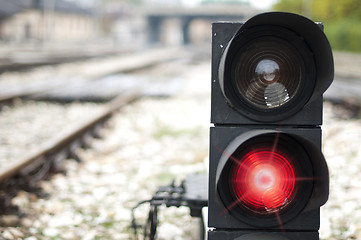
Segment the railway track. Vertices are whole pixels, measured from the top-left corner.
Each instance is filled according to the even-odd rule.
[[[87,146],[90,138],[97,136],[102,123],[109,119],[113,112],[148,93],[144,88],[156,86],[160,84],[150,82],[146,86],[138,81],[133,81],[133,85],[126,84],[126,87],[114,92],[105,99],[112,99],[116,93],[119,96],[105,105],[103,111],[89,120],[83,125],[69,133],[63,134],[54,139],[47,141],[34,151],[19,159],[17,157],[13,160],[6,157],[6,153],[2,152],[2,158],[8,161],[2,164],[0,158],[0,215],[15,210],[11,208],[11,200],[17,193],[19,189],[27,189],[32,192],[38,181],[47,177],[49,173],[59,171],[62,161],[67,158],[79,159],[76,152],[79,148]],[[124,73],[137,72],[150,67],[162,68],[162,64],[172,64],[172,61],[183,58],[189,54],[178,49],[168,51],[166,50],[154,50],[141,54],[132,55],[115,59],[107,59],[102,62],[92,62],[85,67],[78,67],[78,73],[83,78],[74,82],[61,78],[60,84],[56,83],[48,84],[44,85],[35,83],[36,87],[24,87],[15,91],[11,94],[4,94],[0,92],[0,106],[9,106],[6,110],[14,111],[10,105],[17,99],[30,99],[42,93],[56,94],[69,92],[69,83],[81,83],[78,89],[83,89],[92,84],[99,82],[103,76],[108,76],[119,72]],[[15,148],[16,141],[12,140],[13,144],[8,145],[8,148]],[[23,147],[20,145],[21,150],[18,152],[24,152],[28,147]],[[95,88],[103,89],[102,88],[95,84]],[[119,77],[115,81],[120,82]],[[168,85],[163,83],[160,85]],[[141,91],[139,86],[142,86]]]
[[[190,58],[195,54],[188,50],[190,49],[176,48],[170,49],[152,49],[147,51],[130,54],[122,54],[114,56],[94,59],[74,64],[68,63],[54,67],[48,71],[39,68],[39,73],[35,70],[25,74],[20,74],[8,72],[5,76],[0,76],[0,108],[11,105],[16,99],[46,99],[60,93],[74,93],[70,98],[72,100],[78,100],[82,101],[82,99],[73,99],[83,95],[88,100],[107,101],[123,92],[125,90],[124,86],[130,84],[128,83],[117,81],[109,81],[108,76],[113,76],[119,74],[127,74],[154,66],[160,64],[186,58]],[[10,77],[11,81],[7,81]]]
[[[208,125],[209,93],[207,89],[209,85],[209,65],[205,62],[199,70],[196,63],[187,66],[175,65],[178,72],[174,75],[184,77],[189,83],[186,93],[178,98],[144,98],[115,116],[111,121],[115,121],[114,127],[107,137],[98,142],[93,143],[92,148],[79,154],[87,160],[86,164],[72,168],[76,165],[75,161],[67,161],[67,175],[60,174],[56,175],[55,181],[41,182],[46,194],[50,194],[53,197],[40,197],[33,201],[28,199],[29,206],[21,205],[21,200],[33,194],[24,191],[16,197],[24,214],[18,218],[19,225],[11,225],[16,227],[3,228],[4,232],[20,228],[24,237],[33,236],[39,239],[57,238],[62,239],[83,239],[86,234],[88,238],[111,239],[129,239],[129,208],[152,191],[153,187],[168,181],[175,174],[179,175],[202,170],[204,166],[203,161],[207,154],[208,144],[205,139],[208,135]],[[355,150],[359,149],[357,143],[357,132],[359,128],[359,119],[340,119],[330,114],[330,109],[334,105],[327,103],[325,109],[326,113],[325,117],[326,125],[332,127],[324,131],[326,139],[325,143],[332,145],[325,152],[330,163],[331,169],[342,170],[339,166],[339,155],[332,156],[334,149],[338,149],[343,144],[348,147],[353,144]],[[167,219],[175,220],[171,225],[164,224],[163,232],[175,234],[180,230],[174,227],[181,222],[183,226],[189,219],[184,215],[182,220],[174,219],[174,214],[168,214]],[[336,204],[341,209],[344,205],[344,197],[353,196],[357,199],[357,189],[352,196],[350,189],[350,194],[345,194],[338,203],[331,203],[330,208]],[[73,143],[73,147],[82,145],[91,134],[86,134]],[[345,124],[355,123],[352,129],[344,128]],[[169,68],[163,66],[158,68],[158,72],[163,72]],[[347,216],[342,221],[352,221],[351,217]],[[353,157],[356,166],[358,154]],[[69,151],[59,151],[60,156]],[[75,206],[69,210],[70,201]],[[14,181],[20,179],[21,175],[17,175]],[[335,222],[335,226],[342,226],[339,222]],[[173,239],[167,235],[162,239]],[[180,239],[187,239],[184,233]],[[36,168],[34,172],[30,173],[37,173],[40,168]],[[357,174],[347,174],[347,176],[357,176]],[[334,215],[330,214],[330,219],[334,219]],[[9,178],[5,182],[12,183]],[[143,210],[138,214],[142,217]],[[352,181],[339,181],[347,183]],[[352,165],[351,170],[356,168]],[[339,175],[345,177],[344,173]]]
[[[57,49],[56,48],[27,47],[10,48],[6,51],[1,53],[0,62],[0,73],[12,71],[21,71],[30,69],[35,67],[44,66],[55,65],[70,62],[77,62],[89,59],[96,58],[100,58],[115,55],[121,53],[129,52],[127,50],[111,49],[105,48],[101,49],[97,49],[89,46],[82,49],[76,48],[69,48]]]
[[[19,188],[33,187],[40,180],[46,177],[49,172],[54,172],[58,171],[62,161],[68,157],[77,159],[76,151],[79,148],[87,145],[89,138],[94,137],[98,137],[99,130],[105,121],[110,118],[112,114],[120,108],[134,101],[142,96],[140,88],[126,93],[118,97],[106,104],[103,111],[72,131],[47,142],[36,151],[18,160],[4,166],[0,170],[0,213],[4,213],[9,210],[11,199]]]

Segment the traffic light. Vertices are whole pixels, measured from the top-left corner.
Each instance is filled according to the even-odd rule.
[[[328,199],[329,185],[328,168],[321,150],[322,96],[333,80],[334,69],[332,52],[328,41],[323,31],[323,25],[296,14],[277,12],[259,14],[245,22],[220,22],[212,24],[212,87],[211,110],[210,147],[208,230],[208,239],[267,240],[319,240],[320,208]]]

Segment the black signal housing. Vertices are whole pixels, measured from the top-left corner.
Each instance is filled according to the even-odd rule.
[[[331,47],[323,31],[323,25],[296,14],[279,12],[273,12],[257,15],[245,22],[220,22],[212,24],[212,86],[210,144],[209,187],[208,232],[209,239],[238,239],[279,240],[296,239],[319,240],[318,233],[320,225],[320,207],[327,202],[329,191],[329,177],[327,165],[321,150],[322,101],[324,92],[333,81],[334,69]]]
[[[251,124],[255,122],[274,124],[281,124],[322,125],[322,95],[332,82],[334,73],[332,52],[328,41],[322,30],[324,26],[320,23],[315,23],[308,19],[295,14],[279,12],[272,12],[258,15],[244,23],[238,22],[222,22],[213,24],[212,61],[212,101],[211,122],[217,124]],[[298,88],[286,103],[278,107],[263,109],[253,105],[237,90],[237,63],[239,66],[239,71],[248,76],[255,68],[245,66],[247,62],[244,58],[254,58],[252,51],[259,54],[265,58],[280,58],[277,54],[289,58],[290,54],[294,55],[293,59],[288,59],[288,63],[298,62],[301,73],[300,79],[288,79],[289,84],[297,84]],[[274,47],[270,50],[271,43],[288,49],[288,54],[280,52],[279,48]],[[239,65],[242,59],[244,63]],[[319,114],[315,115],[316,110]],[[224,101],[217,100],[224,99]]]

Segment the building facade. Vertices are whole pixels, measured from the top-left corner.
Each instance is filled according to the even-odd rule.
[[[4,42],[20,43],[29,42],[39,43],[44,42],[80,42],[94,38],[96,33],[95,24],[95,14],[91,11],[80,7],[64,0],[0,0],[0,40]]]

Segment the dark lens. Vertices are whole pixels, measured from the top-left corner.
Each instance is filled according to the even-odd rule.
[[[236,62],[234,74],[234,80],[240,96],[253,106],[262,109],[268,109],[280,107],[288,102],[296,96],[300,87],[302,75],[302,66],[295,49],[288,44],[284,40],[276,38],[270,39],[255,40],[244,49],[240,53]]]

